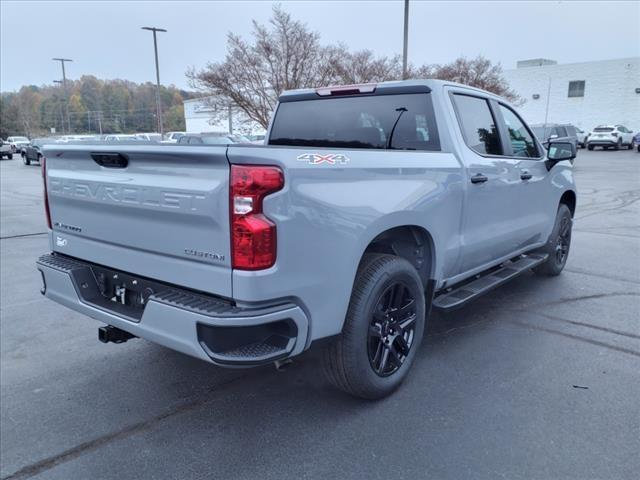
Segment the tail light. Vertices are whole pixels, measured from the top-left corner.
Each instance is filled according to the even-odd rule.
[[[52,225],[50,211],[48,196],[47,182],[46,163],[46,158],[43,156],[41,159],[41,168],[43,180],[43,184],[44,204],[47,223],[48,228],[52,230]]]
[[[284,184],[284,177],[280,168],[273,166],[257,166],[231,165],[230,198],[231,248],[232,268],[246,270],[256,270],[268,268],[274,265],[276,258],[276,225],[263,214],[263,201],[266,196],[283,188]]]

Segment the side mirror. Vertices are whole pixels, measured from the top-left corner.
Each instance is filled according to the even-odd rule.
[[[546,163],[548,171],[558,162],[566,160],[572,161],[576,156],[576,145],[571,142],[559,141],[561,142],[549,142]]]

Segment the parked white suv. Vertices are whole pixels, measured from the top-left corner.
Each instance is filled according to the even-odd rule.
[[[29,144],[29,138],[22,136],[11,136],[7,138],[7,143],[9,143],[11,147],[12,153],[20,153],[21,149],[25,146]]]
[[[587,146],[589,150],[593,150],[596,146],[600,146],[605,150],[611,147],[618,151],[622,146],[626,146],[629,150],[633,148],[633,142],[634,134],[624,126],[620,125],[600,125],[602,126],[595,127],[588,137],[587,142]]]

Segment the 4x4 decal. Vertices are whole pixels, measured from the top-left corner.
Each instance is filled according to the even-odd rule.
[[[344,164],[350,161],[349,157],[343,154],[333,154],[305,153],[297,156],[297,161],[305,161],[312,165],[316,165],[326,163],[333,165],[337,163]]]

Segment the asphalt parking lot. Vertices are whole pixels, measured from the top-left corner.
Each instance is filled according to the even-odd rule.
[[[90,479],[151,478],[199,479],[290,478],[441,478],[636,479],[640,468],[640,154],[632,151],[580,151],[574,167],[579,191],[572,248],[567,268],[561,276],[546,280],[528,273],[456,313],[431,316],[424,343],[408,381],[390,398],[376,403],[359,401],[331,389],[323,379],[314,348],[281,373],[270,367],[248,370],[221,369],[141,340],[108,346],[97,342],[97,323],[40,296],[40,279],[33,262],[47,250],[39,166],[26,167],[18,158],[1,161],[1,287],[0,354],[1,417],[0,430],[1,479]]]

